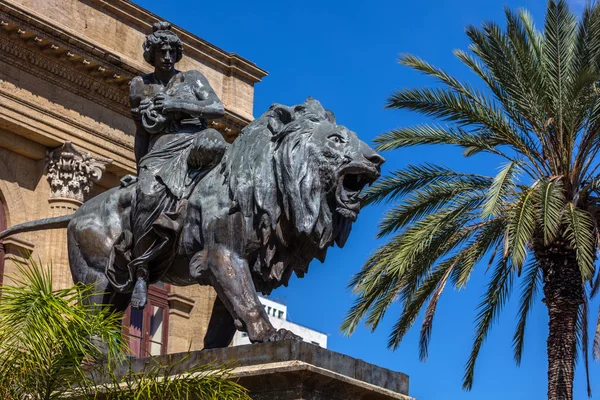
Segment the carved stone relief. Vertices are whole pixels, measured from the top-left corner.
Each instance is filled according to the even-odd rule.
[[[95,157],[88,153],[83,152],[78,149],[70,142],[65,142],[65,144],[58,148],[47,152],[46,161],[47,178],[51,187],[51,198],[67,198],[83,202],[86,196],[90,191],[93,183],[98,181],[101,177],[107,165],[111,163],[111,159],[99,157]]]

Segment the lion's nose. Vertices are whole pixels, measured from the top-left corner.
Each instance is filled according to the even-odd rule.
[[[376,167],[380,167],[385,161],[385,158],[384,158],[377,153],[369,146],[364,143],[363,144],[363,152],[363,156],[372,163],[376,165]]]
[[[365,157],[367,159],[378,167],[379,167],[385,162],[385,158],[381,156],[377,153],[373,152],[374,153],[370,155]]]

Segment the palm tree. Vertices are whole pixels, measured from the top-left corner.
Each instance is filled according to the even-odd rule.
[[[600,233],[598,227],[600,192],[597,157],[600,147],[600,5],[588,3],[580,19],[571,13],[565,0],[549,0],[542,33],[537,30],[528,11],[506,9],[506,28],[488,21],[480,28],[470,26],[465,29],[471,42],[469,52],[457,50],[453,54],[483,81],[486,90],[480,90],[411,55],[403,55],[399,62],[440,81],[441,87],[398,90],[389,98],[387,108],[412,110],[444,122],[397,129],[376,138],[380,151],[427,144],[455,145],[464,149],[464,157],[486,152],[504,161],[496,177],[462,173],[437,164],[411,165],[382,179],[367,192],[366,202],[399,201],[384,214],[378,236],[394,235],[388,243],[379,247],[349,283],[358,297],[341,328],[350,335],[362,319],[374,331],[390,305],[398,299],[403,310],[390,335],[388,345],[395,350],[424,307],[426,311],[420,333],[420,358],[426,360],[434,316],[440,296],[449,283],[457,289],[465,287],[476,265],[493,269],[485,296],[479,304],[473,348],[466,366],[463,387],[471,390],[476,362],[483,342],[502,307],[510,295],[514,279],[521,280],[520,310],[513,343],[516,364],[521,362],[527,316],[541,287],[549,316],[548,357],[548,398],[554,400],[572,399],[573,372],[579,343],[587,361],[588,343],[587,332],[588,300],[598,292],[600,281],[595,265]],[[600,343],[595,343],[595,353],[600,356]]]
[[[86,286],[80,285],[61,290],[53,290],[51,269],[42,268],[38,263],[31,261],[26,264],[18,264],[19,276],[11,278],[11,284],[2,285],[0,303],[0,399],[19,400],[25,399],[48,400],[60,398],[134,400],[195,398],[204,400],[223,399],[250,399],[245,389],[227,378],[231,370],[230,366],[197,365],[182,370],[185,357],[178,362],[148,363],[147,370],[120,374],[118,370],[127,370],[128,350],[121,334],[121,314],[115,313],[84,301],[86,297],[94,295],[93,285]],[[171,377],[174,370],[185,372]]]

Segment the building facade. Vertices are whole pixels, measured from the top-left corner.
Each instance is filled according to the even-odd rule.
[[[72,213],[86,200],[118,184],[123,176],[136,173],[133,146],[135,127],[130,115],[128,100],[128,84],[134,76],[150,72],[152,67],[144,62],[142,54],[143,40],[159,17],[127,0],[1,0],[0,5],[0,230],[22,222]],[[139,355],[200,349],[216,294],[211,288],[195,286],[183,288],[159,285],[151,289],[148,306],[142,311],[128,311],[124,320],[132,339],[131,348]],[[204,74],[225,106],[226,118],[210,123],[231,142],[252,119],[254,85],[265,76],[266,72],[244,58],[227,52],[181,29],[173,27],[184,43],[184,57],[178,65],[179,70],[197,69]],[[72,285],[67,258],[65,229],[18,234],[0,243],[0,270],[6,278],[15,272],[14,264],[28,254],[53,268],[53,284],[57,289]]]
[[[327,335],[309,328],[289,321],[287,307],[285,304],[268,298],[259,297],[260,302],[262,303],[269,317],[270,321],[276,329],[286,329],[302,337],[303,341],[319,346],[323,348],[327,348]],[[250,341],[246,333],[237,331],[231,344],[234,346],[245,345],[250,344]]]

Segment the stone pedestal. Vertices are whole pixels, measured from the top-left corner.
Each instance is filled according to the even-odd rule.
[[[293,341],[268,343],[193,352],[173,373],[180,373],[189,365],[212,362],[223,364],[236,361],[232,377],[249,390],[252,398],[256,400],[388,400],[396,399],[411,400],[408,394],[408,376],[402,373],[389,370],[308,343]],[[143,371],[148,359],[133,360],[132,370]],[[184,358],[186,353],[165,356],[174,360]]]

